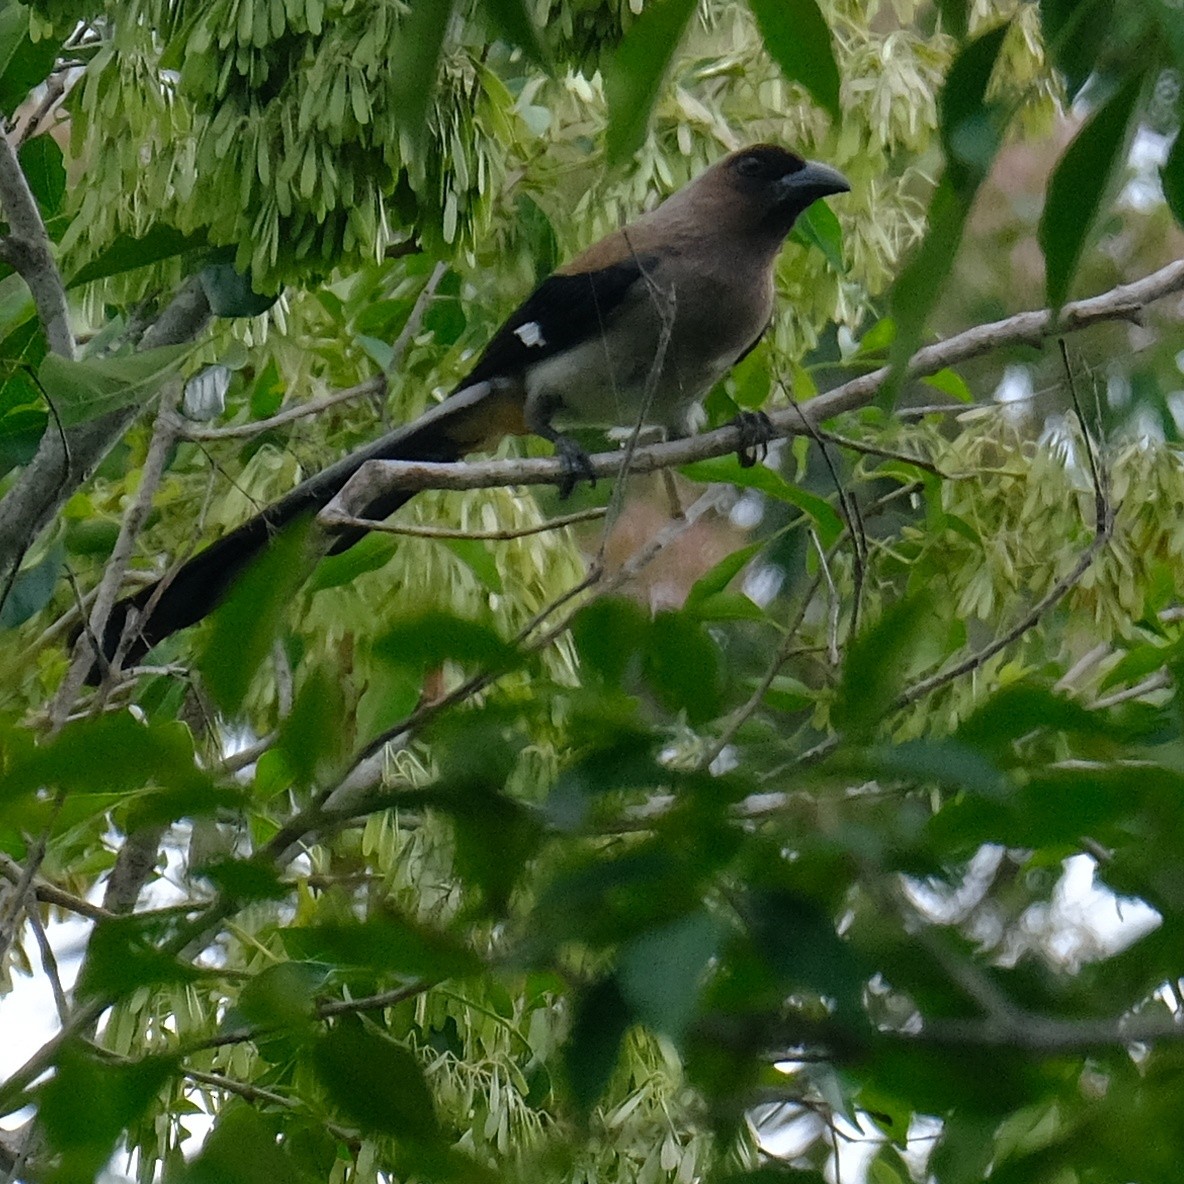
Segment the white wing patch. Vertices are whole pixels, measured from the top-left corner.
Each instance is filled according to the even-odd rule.
[[[536,321],[529,321],[512,331],[527,348],[544,347],[546,343],[540,324]]]

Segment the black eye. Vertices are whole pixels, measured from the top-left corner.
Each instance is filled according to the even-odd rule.
[[[743,156],[736,163],[736,168],[740,175],[747,177],[756,177],[760,175],[764,172],[764,167],[762,161],[758,158],[754,156]]]

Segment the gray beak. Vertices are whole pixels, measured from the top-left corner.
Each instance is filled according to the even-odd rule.
[[[780,183],[785,199],[790,199],[804,207],[819,198],[850,191],[850,184],[844,175],[829,165],[814,161],[807,161],[804,167],[781,178]]]

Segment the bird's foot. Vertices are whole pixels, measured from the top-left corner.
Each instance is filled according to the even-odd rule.
[[[581,479],[586,479],[593,488],[596,483],[596,474],[588,454],[577,441],[568,436],[558,435],[553,441],[557,458],[562,468],[562,474],[558,485],[560,500],[567,499]]]
[[[753,467],[756,463],[764,461],[767,457],[769,441],[777,435],[768,415],[762,411],[741,411],[732,421],[732,425],[736,427],[740,436],[740,444],[736,456],[741,467]]]

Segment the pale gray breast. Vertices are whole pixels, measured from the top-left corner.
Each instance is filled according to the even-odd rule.
[[[527,380],[527,404],[537,408],[555,407],[554,421],[627,426],[637,422],[645,397],[650,395],[645,421],[682,431],[690,408],[702,399],[762,332],[771,314],[773,297],[771,273],[762,275],[762,282],[737,286],[735,260],[717,268],[688,265],[684,255],[650,272],[647,281],[638,282],[599,336],[536,365]]]

